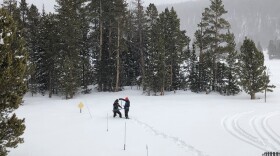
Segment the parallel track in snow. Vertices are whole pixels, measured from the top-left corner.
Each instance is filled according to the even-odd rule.
[[[253,146],[264,151],[280,151],[280,137],[271,127],[268,122],[269,119],[275,116],[280,114],[279,112],[274,112],[263,115],[255,116],[251,117],[249,121],[249,124],[256,135],[253,135],[250,131],[246,130],[240,126],[240,118],[246,115],[253,113],[254,112],[242,112],[244,113],[239,113],[232,115],[227,116],[222,120],[222,124],[225,130],[233,136],[240,140]]]

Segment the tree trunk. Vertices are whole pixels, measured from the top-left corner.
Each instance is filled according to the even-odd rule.
[[[102,5],[101,1],[103,0],[100,0],[100,11],[99,20],[100,34],[99,39],[100,37],[100,43],[99,56],[98,60],[101,61],[102,56],[102,52],[103,40],[103,28],[102,13]]]
[[[99,32],[100,30],[99,43],[99,57],[98,55],[99,69],[100,67],[100,66],[102,58],[103,42],[103,28],[102,13],[102,0],[100,0],[100,7],[99,22],[99,28],[100,26],[99,30],[100,28]],[[101,74],[99,70],[98,79],[98,87],[99,91],[103,91],[103,86],[101,82]]]
[[[256,97],[255,98],[255,93],[251,93],[250,96],[251,96],[251,100],[255,99]]]
[[[49,84],[48,85],[49,89],[48,87],[49,93],[49,98],[51,98],[53,93],[52,80],[52,73],[49,73]]]
[[[117,55],[116,57],[117,61],[116,76],[116,81],[115,92],[119,91],[119,82],[120,68],[120,23],[118,20],[118,33],[117,48]]]
[[[144,59],[143,44],[142,28],[142,24],[143,24],[141,20],[142,19],[141,6],[140,0],[137,0],[138,17],[138,25],[139,41],[139,45],[140,55],[141,59],[140,57],[141,70],[142,84],[144,87],[143,83],[145,80],[144,81],[145,77],[145,64]],[[143,88],[144,91],[147,88]]]

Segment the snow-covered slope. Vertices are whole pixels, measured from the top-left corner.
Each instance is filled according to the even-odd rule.
[[[176,93],[168,93],[164,96],[146,96],[142,95],[141,91],[134,88],[126,88],[125,91],[114,93],[100,93],[94,92],[89,95],[79,95],[71,100],[64,100],[59,97],[51,98],[39,96],[33,97],[26,95],[24,99],[24,104],[17,112],[18,115],[25,118],[27,127],[24,135],[25,143],[20,145],[17,149],[12,149],[9,156],[117,156],[141,156],[145,155],[154,156],[190,156],[194,155],[199,156],[261,156],[264,151],[280,151],[280,85],[279,81],[280,77],[280,61],[266,61],[266,65],[269,67],[272,83],[277,86],[273,93],[268,93],[267,103],[264,102],[264,93],[256,94],[259,99],[251,101],[249,95],[244,93],[234,96],[222,96],[216,93],[208,94],[197,94],[186,91],[179,91]],[[127,120],[122,118],[112,118],[112,105],[115,99],[128,96],[131,102],[131,108],[129,114],[131,119]],[[85,106],[80,114],[78,105],[81,101]],[[126,125],[126,140],[125,137],[125,123]],[[124,142],[126,145],[126,150],[124,150]],[[107,120],[108,122],[108,132],[107,129]]]

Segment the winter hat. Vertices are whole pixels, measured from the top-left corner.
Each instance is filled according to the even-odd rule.
[[[125,100],[128,100],[128,97],[125,97]]]
[[[115,102],[118,102],[120,100],[116,99]]]

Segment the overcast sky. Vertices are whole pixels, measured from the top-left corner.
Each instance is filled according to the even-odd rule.
[[[46,12],[50,12],[51,10],[51,13],[54,9],[52,8],[54,8],[55,0],[26,0],[27,3],[30,4],[32,3],[36,5],[39,10],[41,11],[44,3],[45,7]],[[180,2],[187,1],[189,0],[143,0],[144,4],[144,5],[148,5],[150,3],[158,4],[171,3],[175,3]],[[3,0],[0,0],[0,4],[4,3],[3,2]],[[128,3],[133,0],[127,0]]]

